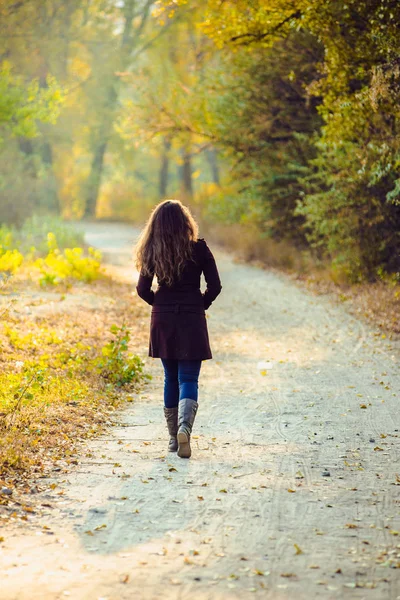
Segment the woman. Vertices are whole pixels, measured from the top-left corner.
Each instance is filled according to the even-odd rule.
[[[191,457],[190,436],[198,406],[198,379],[202,361],[212,358],[209,342],[205,312],[221,291],[221,284],[214,258],[204,239],[198,239],[198,227],[188,208],[176,200],[167,200],[160,203],[153,211],[140,237],[136,247],[137,265],[140,275],[136,290],[139,296],[152,306],[150,333],[149,356],[160,358],[164,368],[164,411],[170,436],[169,451],[176,451],[181,458]],[[200,289],[200,280],[203,272],[208,287],[203,294]],[[151,291],[154,274],[159,284],[156,292]]]

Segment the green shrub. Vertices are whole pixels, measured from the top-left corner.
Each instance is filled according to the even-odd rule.
[[[122,386],[127,384],[138,383],[145,377],[149,379],[149,375],[143,375],[143,363],[139,357],[128,353],[128,346],[130,339],[130,332],[124,324],[120,327],[113,325],[110,330],[113,335],[113,339],[102,348],[102,356],[98,359],[96,359],[94,364],[104,379],[117,386]]]

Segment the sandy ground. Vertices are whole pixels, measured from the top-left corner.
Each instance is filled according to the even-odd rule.
[[[208,320],[214,360],[203,363],[198,414],[193,433],[193,457],[186,461],[166,452],[167,435],[162,412],[162,374],[158,361],[147,360],[153,380],[128,408],[116,414],[116,423],[102,438],[89,442],[74,470],[50,481],[58,486],[43,494],[43,502],[53,505],[41,520],[45,527],[2,532],[0,600],[40,600],[69,598],[82,600],[175,599],[218,600],[260,598],[267,600],[339,599],[394,600],[400,598],[400,532],[399,395],[400,389],[399,346],[367,327],[328,297],[313,297],[281,276],[249,266],[236,264],[228,254],[216,252],[224,290],[209,311]],[[130,246],[137,232],[127,226],[95,224],[86,226],[87,241],[105,251],[117,276],[132,279]],[[142,357],[148,348],[140,347]]]

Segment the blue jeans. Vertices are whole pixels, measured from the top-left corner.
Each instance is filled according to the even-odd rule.
[[[165,378],[164,383],[164,404],[166,408],[170,408],[177,407],[180,399],[189,398],[197,401],[198,397],[198,381],[201,365],[201,360],[185,360],[161,359],[164,369]]]

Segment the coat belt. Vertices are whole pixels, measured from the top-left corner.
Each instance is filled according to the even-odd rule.
[[[188,313],[205,314],[205,310],[202,306],[190,305],[185,305],[176,303],[174,304],[153,305],[152,309],[152,313],[173,313],[177,314],[182,313]]]

